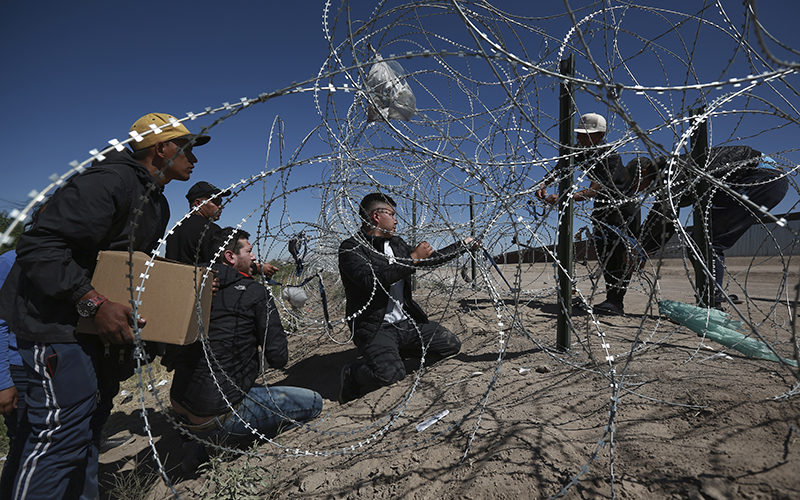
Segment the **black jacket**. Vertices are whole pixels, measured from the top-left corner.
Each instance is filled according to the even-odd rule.
[[[594,198],[592,219],[597,222],[621,228],[631,224],[639,207],[634,200],[635,195],[634,176],[624,165],[620,156],[612,151],[612,146],[607,144],[601,144],[594,147],[583,149],[574,157],[574,168],[584,171],[589,180],[603,186]],[[555,169],[544,178],[541,183],[546,185],[556,182],[559,178],[567,173],[568,165],[566,161],[561,161]]]
[[[655,252],[666,244],[676,232],[675,225],[677,214],[672,207],[685,207],[691,205],[697,197],[695,190],[700,177],[690,172],[685,166],[691,161],[690,155],[683,154],[675,162],[676,171],[667,184],[665,178],[668,159],[660,156],[656,161],[657,167],[663,174],[660,179],[663,184],[656,187],[656,202],[642,225],[642,232],[640,237],[644,250],[649,253]],[[735,187],[737,183],[749,184],[755,181],[767,182],[782,175],[778,170],[759,168],[762,153],[748,146],[723,146],[709,148],[705,163],[701,158],[701,163],[705,164],[705,170],[712,176]],[[714,190],[715,196],[723,195],[724,191]],[[759,179],[750,179],[754,175],[758,175]]]
[[[248,275],[243,274],[226,265],[214,265],[221,287],[212,301],[208,331],[208,340],[213,357],[209,356],[214,375],[230,404],[234,405],[240,402],[253,385],[259,374],[259,346],[263,347],[263,356],[269,366],[279,368],[285,366],[288,361],[288,341],[273,300],[264,287]],[[170,393],[171,397],[194,415],[203,417],[220,415],[229,410],[212,377],[201,340],[192,344],[180,347],[175,357],[175,374]]]
[[[161,188],[147,169],[132,158],[126,149],[122,152],[111,151],[102,162],[95,161],[91,167],[66,181],[40,211],[36,224],[21,236],[17,248],[17,260],[0,293],[0,314],[19,338],[34,342],[57,343],[77,341],[75,331],[78,319],[75,304],[83,295],[92,290],[91,281],[99,250],[134,250],[149,252],[155,248],[169,221],[169,207]],[[140,208],[141,201],[149,187],[153,188],[134,227],[132,221],[135,211]]]
[[[706,158],[701,158],[700,163],[705,165],[698,168],[703,169],[713,177],[729,183],[734,183],[758,169],[762,156],[760,152],[748,146],[724,146],[710,148]],[[656,192],[656,203],[671,203],[683,207],[691,205],[694,201],[695,196],[694,189],[701,178],[689,171],[688,166],[695,163],[687,153],[677,157],[674,162],[673,173],[668,184],[658,186]],[[662,156],[656,159],[657,169],[663,173],[661,181],[665,182],[667,168],[669,161],[667,157]]]
[[[576,159],[576,167],[586,172],[590,180],[602,186],[601,190],[595,195],[592,217],[595,221],[621,228],[632,223],[638,207],[633,200],[634,192],[633,180],[618,154],[611,152],[611,147],[605,144],[587,150],[578,155]]]
[[[165,254],[166,258],[187,264],[206,263],[210,262],[216,250],[210,247],[209,242],[214,234],[221,230],[219,225],[196,213],[191,215],[180,224],[166,239],[167,244]]]
[[[389,300],[387,293],[392,284],[400,280],[404,280],[404,312],[417,323],[428,323],[427,316],[411,296],[411,275],[415,273],[417,267],[435,267],[455,258],[467,249],[462,242],[452,244],[432,254],[429,258],[413,264],[410,255],[414,249],[398,236],[393,236],[389,241],[395,257],[392,263],[384,253],[385,238],[373,236],[362,230],[341,243],[338,254],[339,268],[346,296],[346,312],[350,328],[354,333],[354,342],[359,348],[371,342],[383,321]]]

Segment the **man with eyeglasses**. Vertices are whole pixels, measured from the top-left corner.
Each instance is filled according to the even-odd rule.
[[[420,267],[436,267],[477,246],[478,242],[470,237],[437,251],[425,240],[413,248],[395,233],[397,226],[396,203],[390,196],[380,193],[371,193],[360,202],[360,214],[362,225],[361,230],[339,246],[339,268],[346,296],[346,312],[353,339],[362,358],[342,368],[339,401],[345,403],[356,399],[369,392],[401,380],[407,375],[403,358],[420,358],[426,348],[425,357],[426,365],[455,355],[460,351],[461,343],[457,336],[438,323],[431,321],[412,297],[411,277]]]
[[[14,486],[13,499],[98,498],[98,451],[103,425],[109,416],[120,381],[132,375],[132,310],[125,304],[109,301],[92,287],[91,280],[100,250],[152,251],[164,234],[169,218],[169,206],[163,194],[164,186],[172,180],[188,181],[197,160],[191,149],[207,143],[211,137],[193,134],[169,114],[151,113],[137,120],[130,129],[132,149],[110,150],[97,158],[91,167],[67,180],[35,214],[34,223],[19,239],[16,261],[0,292],[0,314],[17,336],[18,350],[27,371],[27,419],[30,424]],[[77,334],[76,326],[80,317],[91,318],[99,335]]]
[[[222,229],[214,222],[219,220],[222,210],[222,198],[231,195],[228,190],[223,191],[207,181],[200,181],[193,185],[188,191],[186,195],[192,214],[177,227],[173,231],[166,239],[166,258],[187,264],[204,263],[209,263],[214,254],[208,243],[214,235]]]

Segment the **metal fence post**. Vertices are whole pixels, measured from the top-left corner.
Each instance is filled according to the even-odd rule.
[[[693,205],[693,238],[698,249],[699,259],[692,258],[697,285],[696,300],[699,307],[714,307],[714,281],[713,276],[714,264],[710,241],[712,233],[710,211],[712,202],[709,197],[710,183],[704,179],[700,179],[695,190],[695,197]],[[691,160],[702,170],[706,171],[708,152],[708,140],[707,123],[704,119],[699,125],[693,134],[691,140]],[[691,116],[701,116],[705,111],[705,107],[689,111]],[[704,216],[708,216],[707,225],[704,225]],[[706,268],[713,272],[709,275],[705,273]],[[708,231],[704,231],[707,226]]]
[[[557,349],[564,351],[570,350],[571,344],[572,288],[573,258],[573,198],[568,194],[572,191],[573,181],[573,160],[571,156],[566,160],[561,160],[560,165],[562,178],[559,187],[559,214],[557,256],[559,265],[558,270],[559,305],[557,319]],[[575,111],[573,96],[573,84],[571,80],[564,79],[561,83],[559,97],[559,155],[563,157],[571,153],[574,142],[573,118]],[[575,55],[571,55],[560,61],[560,74],[574,78],[575,68]]]
[[[476,281],[477,276],[476,253],[475,249],[470,251],[471,257],[471,270],[472,288],[475,288],[477,286]],[[470,234],[473,239],[475,238],[475,225],[474,202],[474,195],[470,195]]]
[[[417,243],[417,216],[416,212],[417,208],[416,191],[415,189],[413,193],[412,208],[412,247],[416,247]],[[417,287],[416,273],[411,276],[411,285],[412,291],[415,291]]]

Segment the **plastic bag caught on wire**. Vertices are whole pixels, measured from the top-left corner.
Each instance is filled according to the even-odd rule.
[[[298,309],[303,307],[308,299],[308,295],[302,287],[292,287],[290,286],[283,289],[282,294],[282,298],[290,303],[293,308]]]
[[[409,85],[405,80],[405,71],[397,61],[383,61],[380,55],[376,54],[375,62],[372,66],[366,79],[366,85],[370,100],[368,115],[368,122],[379,120],[400,119],[407,121],[411,119],[416,111],[416,99]]]

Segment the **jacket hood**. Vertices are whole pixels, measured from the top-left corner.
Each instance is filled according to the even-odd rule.
[[[158,185],[156,180],[147,168],[132,157],[131,153],[127,148],[122,151],[113,150],[105,154],[104,160],[94,160],[89,168],[100,167],[107,165],[123,165],[130,166],[134,171],[142,184],[147,185],[153,184],[157,192],[163,192],[163,187]]]
[[[243,274],[235,269],[225,264],[215,263],[211,268],[217,272],[216,276],[219,280],[220,290],[234,285],[241,282],[251,282],[254,280],[251,276]]]

